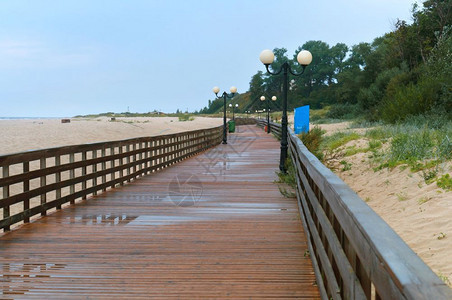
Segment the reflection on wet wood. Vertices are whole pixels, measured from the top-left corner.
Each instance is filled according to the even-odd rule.
[[[0,297],[9,299],[26,297],[63,299],[152,297],[159,298],[211,299],[216,298],[295,298],[318,299],[319,295],[305,237],[303,231],[296,200],[285,198],[281,195],[276,184],[279,154],[278,141],[254,126],[242,126],[239,133],[228,135],[228,145],[220,145],[171,167],[138,179],[120,188],[113,189],[48,215],[0,236]]]

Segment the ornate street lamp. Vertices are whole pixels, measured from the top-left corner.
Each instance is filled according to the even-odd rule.
[[[235,93],[237,92],[237,88],[233,86],[230,89],[231,94],[229,94],[225,92],[220,96],[218,96],[219,91],[220,93],[220,88],[218,87],[214,87],[213,90],[217,98],[223,98],[224,102],[224,106],[223,123],[223,144],[227,144],[227,132],[226,113],[226,101],[228,98],[231,99],[233,98]]]
[[[287,111],[288,79],[288,73],[290,72],[292,75],[297,76],[303,74],[306,68],[312,61],[312,55],[309,51],[305,50],[300,51],[297,56],[297,61],[302,67],[302,73],[297,73],[293,71],[287,61],[283,63],[280,70],[275,72],[270,71],[269,67],[274,60],[274,53],[270,50],[265,50],[261,52],[260,57],[259,57],[261,61],[265,66],[268,73],[272,75],[277,75],[283,72],[283,97],[282,118],[281,123],[282,127],[281,134],[281,146],[280,163],[279,167],[282,172],[286,173],[285,163],[287,156],[287,150],[288,146],[287,137],[287,127],[288,123],[287,118]]]
[[[265,96],[261,96],[260,99],[262,101],[266,101],[267,119],[267,133],[270,133],[271,129],[270,128],[270,114],[269,101]],[[276,96],[272,96],[271,100],[276,102],[277,98]]]

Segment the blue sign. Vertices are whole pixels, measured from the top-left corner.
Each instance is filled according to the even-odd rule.
[[[294,109],[294,126],[295,134],[299,134],[303,132],[308,132],[309,130],[309,108],[310,110],[309,104],[305,106],[299,107]]]

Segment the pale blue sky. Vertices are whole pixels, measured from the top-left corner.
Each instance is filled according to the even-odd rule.
[[[309,40],[321,40],[332,45],[342,42],[350,46],[362,42],[371,42],[374,38],[392,30],[397,18],[410,21],[410,9],[415,0],[320,0],[312,1],[290,0],[195,0],[174,1],[137,0],[0,0],[0,117],[14,116],[19,117],[32,116],[61,117],[110,111],[119,112],[145,112],[156,109],[171,113],[178,109],[193,111],[206,106],[209,99],[213,99],[212,87],[216,85],[225,91],[234,84],[241,93],[248,89],[251,76],[264,68],[258,58],[261,50],[286,47],[291,57],[297,47]]]

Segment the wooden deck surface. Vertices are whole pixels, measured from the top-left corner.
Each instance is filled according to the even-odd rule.
[[[240,298],[254,299],[263,298],[292,298],[319,299],[314,272],[307,251],[308,247],[299,216],[296,199],[283,198],[275,183],[279,160],[279,142],[254,126],[240,126],[237,133],[228,136],[228,144],[219,146],[162,171],[139,179],[130,184],[76,204],[0,236],[0,299],[20,299],[25,298],[54,299],[169,298],[187,299]]]

